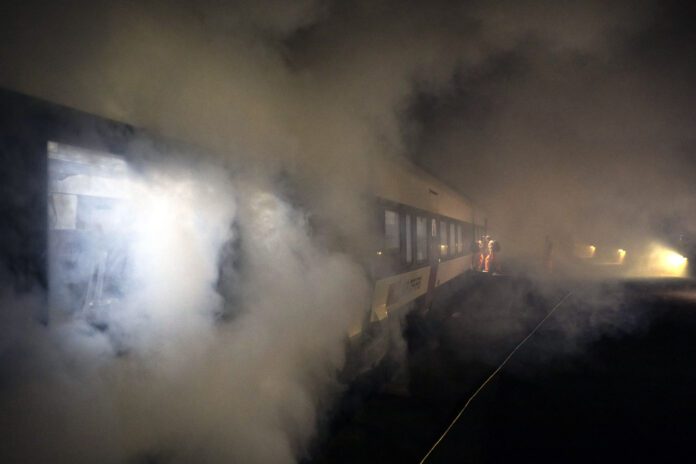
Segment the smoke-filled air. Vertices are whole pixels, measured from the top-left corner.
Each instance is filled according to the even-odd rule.
[[[557,250],[606,242],[620,249],[647,243],[637,276],[659,261],[681,266],[681,256],[671,257],[661,225],[668,222],[693,231],[694,185],[694,55],[665,56],[669,36],[694,34],[682,25],[662,21],[677,14],[670,2],[410,1],[131,1],[5,2],[0,8],[0,87],[134,126],[148,135],[134,135],[123,155],[105,149],[86,150],[56,139],[48,148],[49,222],[48,251],[64,243],[61,235],[71,207],[64,189],[102,189],[118,216],[99,228],[102,239],[118,228],[107,255],[89,258],[121,276],[117,282],[94,278],[84,262],[49,261],[48,285],[30,272],[1,262],[0,317],[0,461],[42,463],[294,463],[306,458],[333,404],[345,389],[349,336],[369,315],[374,288],[369,269],[381,233],[372,206],[380,163],[409,161],[439,178],[483,209],[507,259],[523,267],[542,250],[545,234],[553,238]],[[83,180],[69,187],[62,176],[76,162],[98,177],[107,164],[112,173],[100,186]],[[75,297],[68,274],[90,279],[88,296]],[[2,194],[8,204],[25,205],[8,183]],[[7,151],[2,158],[9,172],[23,162]],[[8,232],[2,250],[23,246],[21,240]],[[5,221],[28,221],[21,205]],[[115,295],[111,300],[90,301],[93,292]],[[90,206],[98,216],[106,202]]]

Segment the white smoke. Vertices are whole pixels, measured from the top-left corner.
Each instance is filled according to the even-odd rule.
[[[264,178],[235,179],[222,171],[152,170],[132,183],[136,207],[131,248],[131,277],[126,298],[109,312],[109,330],[96,330],[79,311],[54,321],[48,328],[36,325],[31,312],[43,305],[42,298],[3,294],[3,341],[0,353],[8,370],[0,406],[14,439],[4,440],[0,452],[3,462],[128,462],[149,459],[162,462],[295,462],[314,433],[320,406],[341,388],[335,377],[343,365],[346,336],[351,325],[368,307],[365,273],[347,256],[322,248],[312,235],[304,214],[276,195]],[[227,279],[235,298],[226,302],[219,292],[219,278]],[[220,275],[221,260],[242,260]],[[225,246],[240,239],[244,248]]]

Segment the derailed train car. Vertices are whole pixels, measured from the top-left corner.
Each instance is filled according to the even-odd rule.
[[[130,126],[8,91],[0,91],[0,148],[4,163],[2,207],[5,218],[2,230],[2,255],[16,288],[39,284],[49,289],[51,314],[47,311],[40,316],[45,323],[62,314],[78,312],[100,330],[108,330],[108,313],[123,295],[122,283],[129,256],[128,250],[133,219],[130,205],[134,201],[128,180],[129,165],[138,163],[131,152],[134,140],[146,140],[156,150],[166,152],[172,149],[171,144]],[[375,282],[372,302],[364,320],[351,329],[350,336],[363,333],[368,325],[388,320],[394,314],[404,313],[409,306],[428,308],[439,289],[464,274],[471,266],[470,244],[486,230],[485,216],[466,199],[433,177],[405,161],[385,160],[374,169],[375,222],[380,231],[368,272]]]

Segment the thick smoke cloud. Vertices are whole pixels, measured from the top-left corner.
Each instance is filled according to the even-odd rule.
[[[2,86],[128,123],[196,145],[215,155],[208,170],[156,157],[148,182],[151,188],[185,185],[178,203],[194,221],[170,224],[175,240],[140,250],[151,255],[135,273],[145,280],[112,323],[119,331],[100,332],[76,317],[43,326],[34,323],[46,300],[42,290],[18,296],[9,286],[3,290],[1,351],[3,430],[11,431],[0,456],[37,462],[293,462],[303,455],[325,403],[340,389],[335,376],[343,365],[345,332],[368,306],[369,286],[360,265],[373,252],[367,198],[375,158],[406,154],[488,209],[491,226],[511,254],[537,252],[544,234],[585,239],[593,233],[629,241],[627,230],[650,230],[656,218],[688,212],[694,192],[687,175],[693,168],[693,54],[676,47],[690,36],[675,19],[683,13],[674,5],[660,6],[652,2],[586,2],[581,5],[553,2],[275,1],[228,4],[217,2],[18,2],[0,7],[0,82]],[[171,251],[183,240],[186,249]]]
[[[689,14],[675,4],[603,2],[570,5],[518,2],[505,6],[487,6],[480,10],[482,39],[491,50],[479,64],[458,74],[449,93],[423,95],[414,107],[414,115],[424,122],[414,157],[472,195],[489,210],[495,231],[520,254],[539,255],[546,233],[569,244],[598,242],[627,248],[661,236],[665,223],[694,230],[686,219],[693,216],[693,137],[689,128],[693,121],[693,91],[687,83],[694,78],[693,53],[684,45],[689,35],[678,18]]]
[[[44,304],[40,296],[19,296],[3,290],[3,394],[0,401],[7,440],[3,440],[2,456],[6,462],[141,462],[151,458],[157,462],[292,462],[303,454],[319,415],[318,408],[341,390],[336,376],[344,362],[344,336],[368,305],[366,280],[362,269],[347,255],[331,252],[315,243],[304,215],[278,196],[264,179],[228,179],[214,171],[156,168],[144,172],[134,188],[143,217],[136,217],[129,258],[132,266],[126,297],[112,306],[106,316],[109,330],[97,330],[80,311],[64,314],[55,311],[50,327],[36,325],[33,313]],[[220,259],[244,259],[244,266],[230,266],[225,274],[227,283],[236,281],[226,302],[216,290]],[[220,250],[237,240],[245,240],[243,256],[220,256]]]
[[[693,55],[688,48],[687,10],[674,3],[632,2],[553,4],[546,2],[438,2],[426,6],[419,2],[306,2],[242,2],[232,8],[218,3],[110,3],[82,8],[80,14],[62,15],[63,5],[7,8],[3,28],[8,37],[0,51],[4,62],[14,64],[3,68],[0,79],[6,86],[160,131],[232,155],[240,163],[263,160],[274,169],[287,168],[317,188],[306,195],[323,216],[361,218],[352,202],[342,200],[365,187],[371,158],[386,153],[405,153],[487,207],[505,240],[537,247],[544,232],[590,240],[589,235],[608,235],[620,242],[628,227],[644,229],[662,217],[687,212],[694,191],[684,174],[690,172]],[[347,219],[340,224],[347,236],[356,236],[366,223]],[[348,208],[351,214],[332,214],[336,203]],[[533,204],[537,213],[530,219],[525,216]]]

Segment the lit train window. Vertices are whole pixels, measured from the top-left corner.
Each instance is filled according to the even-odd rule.
[[[456,234],[455,232],[456,226],[454,223],[450,223],[449,226],[449,245],[448,250],[450,255],[452,255],[456,254],[457,250],[456,241]]]
[[[416,261],[425,261],[427,258],[427,218],[420,216],[416,216]]]
[[[399,216],[397,212],[390,210],[385,210],[385,249],[391,251],[398,250],[400,247]]]
[[[447,245],[447,223],[444,221],[440,221],[440,252],[441,256],[445,256],[448,254]]]
[[[457,224],[457,251],[458,253],[462,253],[464,249],[463,237],[462,230],[462,224]]]
[[[411,220],[411,216],[407,213],[405,216],[405,258],[407,263],[411,263],[413,259],[412,241]]]

